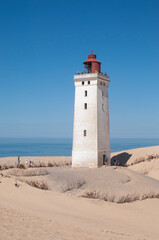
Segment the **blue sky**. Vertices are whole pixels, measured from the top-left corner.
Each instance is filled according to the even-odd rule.
[[[150,0],[105,0],[101,1],[87,0],[60,0],[56,1],[28,0],[6,0],[0,2],[0,137],[72,137],[74,102],[74,92],[73,75],[83,67],[83,62],[92,49],[102,63],[102,71],[108,73],[111,81],[109,89],[109,100],[111,137],[137,137],[141,138],[152,137],[159,137],[159,21],[159,1]]]

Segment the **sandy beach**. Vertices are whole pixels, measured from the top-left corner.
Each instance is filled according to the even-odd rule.
[[[29,159],[37,165],[45,162],[45,166],[22,169],[12,168],[0,171],[0,239],[11,239],[18,240],[22,239],[29,240],[74,239],[85,239],[130,240],[158,240],[159,232],[159,157],[159,146],[139,149],[135,149],[112,154],[112,158],[120,159],[121,166],[104,167],[96,169],[72,169],[70,165],[71,157],[21,157],[23,163]],[[48,185],[49,190],[43,190],[29,185],[28,182],[39,181],[43,182]],[[0,165],[14,165],[18,158],[0,158]],[[48,167],[48,163],[56,164],[54,167]]]

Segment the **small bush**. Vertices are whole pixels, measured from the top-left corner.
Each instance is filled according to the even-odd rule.
[[[9,165],[4,164],[2,167],[3,170],[5,170],[9,169]]]
[[[23,176],[39,176],[48,175],[48,171],[45,169],[34,169],[36,170],[27,171],[23,172]]]
[[[81,178],[75,179],[72,178],[72,179],[68,177],[68,179],[65,178],[63,183],[61,187],[62,192],[66,192],[72,190],[72,189],[76,189],[82,187],[85,183],[86,182],[82,179]]]
[[[100,195],[99,192],[95,191],[87,191],[83,193],[82,196],[83,197],[87,198],[100,199]]]
[[[20,164],[16,166],[18,167],[16,168],[25,169],[25,165],[24,164]]]
[[[54,164],[53,164],[49,162],[48,162],[47,166],[50,167],[54,167]]]
[[[18,169],[13,169],[10,173],[11,175],[16,176],[21,176],[25,177],[23,176],[27,177],[36,176],[41,176],[49,174],[47,173],[49,172],[45,169],[33,169],[35,170],[31,169],[25,169],[27,170],[20,169],[22,170]]]
[[[47,184],[48,183],[37,181],[26,181],[27,184],[31,186],[35,187],[39,189],[45,190],[49,190],[49,188]]]
[[[4,164],[3,166],[2,164],[0,170],[6,170],[11,168],[15,168],[15,166],[14,165],[10,165]]]
[[[157,154],[155,155],[151,154],[153,155],[148,155],[147,160],[149,160],[150,162],[150,160],[159,158],[159,155]]]
[[[40,161],[39,166],[37,163],[37,167],[46,167],[46,164],[41,162]]]
[[[138,200],[142,200],[151,198],[159,198],[159,193],[146,193],[142,195],[138,194],[128,194],[124,195],[124,194],[121,196],[115,197],[115,195],[107,194],[109,193],[104,193],[96,191],[90,191],[86,190],[81,196],[87,198],[98,199],[111,202],[120,203],[128,203],[133,202]]]
[[[155,155],[151,154],[153,155],[149,155],[146,157],[141,157],[136,159],[131,163],[126,164],[126,166],[131,166],[142,162],[154,160],[152,159],[158,159],[159,157],[159,155],[157,154]]]
[[[50,167],[56,167],[60,166],[60,162],[59,164],[56,162],[50,163],[52,162],[48,162],[47,166]]]

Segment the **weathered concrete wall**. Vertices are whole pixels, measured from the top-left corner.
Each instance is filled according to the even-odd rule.
[[[109,82],[99,81],[98,80],[97,93],[97,113],[98,111],[97,117],[98,115],[97,121],[98,131],[97,129],[98,135],[98,156],[99,166],[103,165],[103,155],[105,155],[109,161],[110,157],[110,141],[109,122],[109,113],[108,94],[108,90]]]
[[[75,94],[74,117],[73,145],[72,158],[72,166],[75,167],[83,166],[86,167],[97,167],[103,165],[103,154],[107,152],[107,157],[109,157],[110,152],[109,129],[109,119],[108,96],[108,88],[109,80],[106,76],[96,73],[90,74],[83,74],[74,76],[75,88]],[[84,108],[85,103],[87,103],[87,109]],[[86,130],[86,136],[84,136],[84,130]],[[85,91],[87,91],[87,96],[85,96]]]

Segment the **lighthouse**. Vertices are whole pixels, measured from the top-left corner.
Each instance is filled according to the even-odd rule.
[[[84,71],[82,73],[78,73],[74,75],[75,94],[74,115],[73,141],[72,158],[72,167],[99,167],[105,164],[105,160],[109,165],[110,161],[110,141],[109,118],[108,89],[109,85],[109,76],[105,73],[104,75],[101,71],[101,63],[96,59],[96,55],[92,52],[88,55],[88,59],[83,63],[84,67]]]

